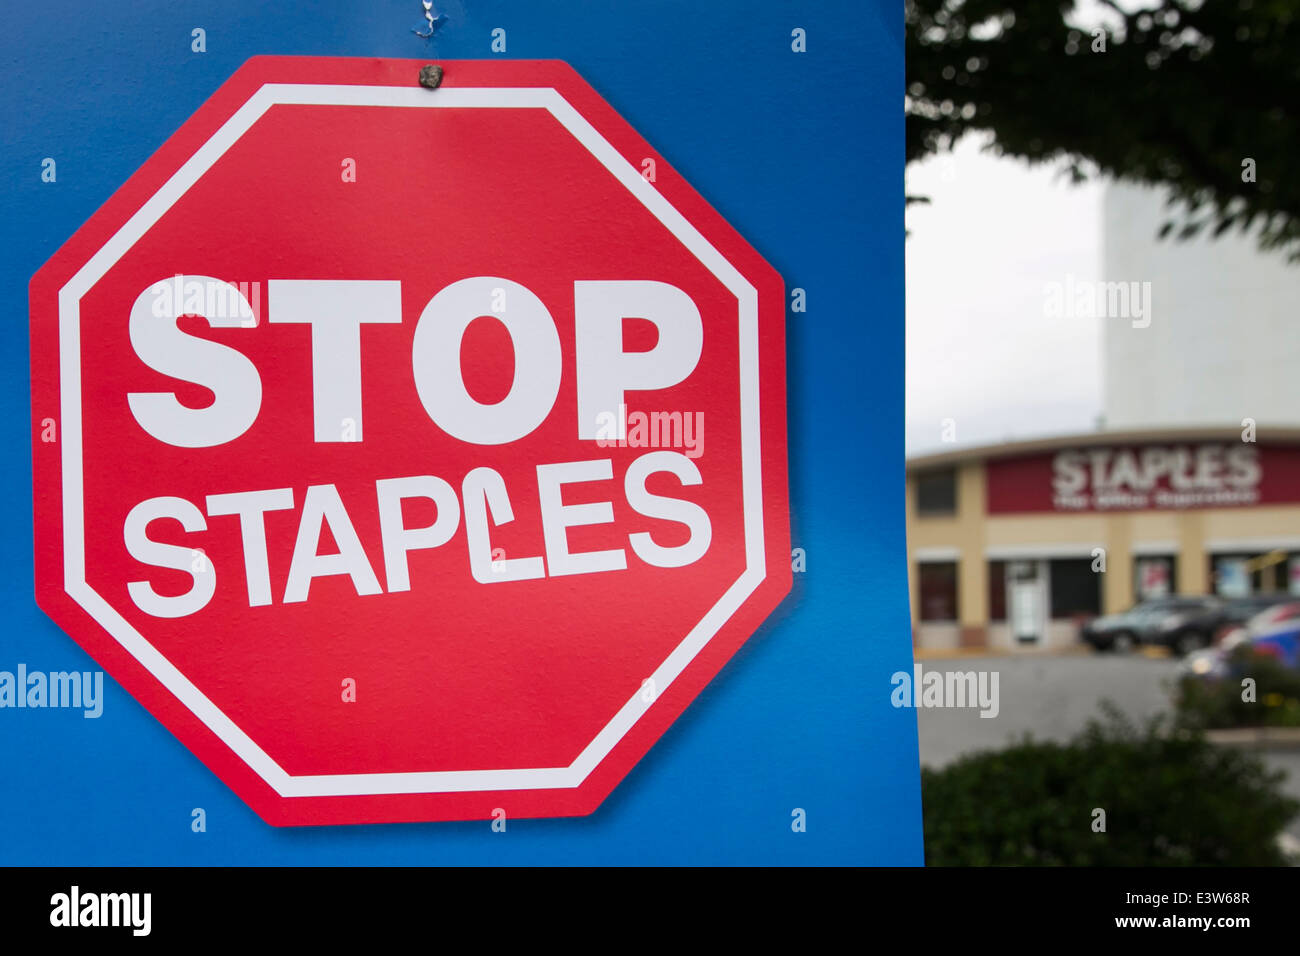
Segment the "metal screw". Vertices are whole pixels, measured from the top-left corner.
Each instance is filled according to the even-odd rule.
[[[440,85],[442,81],[444,72],[442,67],[434,64],[427,64],[420,69],[419,76],[419,82],[421,86],[430,89],[437,89]]]

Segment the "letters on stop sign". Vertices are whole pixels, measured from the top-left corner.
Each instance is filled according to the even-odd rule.
[[[464,521],[471,576],[482,584],[623,570],[632,558],[662,569],[687,566],[707,553],[712,533],[709,515],[695,502],[650,493],[646,481],[653,473],[671,473],[684,487],[702,483],[693,460],[677,451],[657,450],[640,455],[618,476],[609,457],[537,463],[536,480],[543,536],[534,555],[503,558],[493,552],[491,528],[515,520],[510,491],[500,472],[479,466],[461,475],[405,475],[375,480],[373,500],[344,502],[334,484],[274,488],[213,490],[202,503],[171,495],[148,498],[130,509],[122,532],[126,549],[141,564],[187,572],[193,583],[182,595],[160,595],[147,579],[128,582],[129,596],[141,611],[160,618],[186,617],[204,608],[217,591],[221,570],[206,553],[149,536],[151,521],[174,518],[187,533],[205,531],[211,519],[239,519],[249,606],[265,606],[278,600],[270,579],[265,517],[268,512],[298,509],[299,523],[286,583],[278,598],[283,604],[307,601],[314,578],[347,574],[359,596],[411,590],[407,553],[446,546]],[[412,341],[411,381],[432,427],[473,445],[505,445],[529,434],[553,413],[562,373],[561,343],[550,310],[529,288],[505,278],[481,276],[452,281],[423,307]],[[139,358],[157,372],[210,389],[216,398],[205,408],[190,408],[169,392],[131,392],[127,400],[138,426],[159,442],[185,448],[211,447],[233,441],[258,424],[263,388],[257,367],[237,349],[181,331],[177,319],[196,314],[214,327],[255,326],[256,312],[240,288],[216,278],[188,275],[157,283],[139,293],[129,317],[130,342]],[[700,358],[703,335],[700,311],[685,292],[667,283],[640,279],[574,282],[577,412],[574,428],[579,441],[620,440],[626,437],[625,395],[630,391],[669,388],[689,378]],[[270,280],[267,294],[268,324],[301,323],[311,326],[312,395],[302,397],[303,427],[312,429],[315,443],[363,440],[361,324],[402,322],[401,283],[382,280]],[[604,482],[640,516],[683,524],[690,535],[683,544],[661,547],[645,529],[627,534],[627,548],[571,552],[568,528],[614,521],[611,501],[564,504],[565,485]],[[485,405],[469,394],[461,370],[462,339],[469,324],[484,314],[498,318],[510,336],[515,358],[513,381],[504,400]],[[655,325],[659,341],[648,351],[624,350],[623,319],[639,317]],[[359,506],[377,510],[382,540],[365,547],[349,514]],[[434,502],[437,518],[429,526],[407,527],[402,502],[417,497]],[[339,552],[320,554],[321,533],[328,526]],[[383,582],[369,555],[383,554]]]

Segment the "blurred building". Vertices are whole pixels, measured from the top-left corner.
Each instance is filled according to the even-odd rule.
[[[917,647],[931,648],[984,647],[1001,650],[1056,647],[1076,641],[1082,619],[1125,610],[1138,600],[1175,594],[1239,596],[1286,591],[1300,595],[1300,429],[1272,432],[1267,442],[1243,443],[1239,430],[1163,429],[1153,431],[1105,432],[952,451],[915,458],[908,462],[906,491],[911,603]]]
[[[1154,239],[1168,214],[1161,190],[1111,184],[1104,193],[1102,221],[1102,267],[1105,280],[1150,283],[1152,303],[1149,325],[1105,317],[1102,322],[1103,419],[1107,428],[1122,429],[1195,426],[1252,419],[1263,426],[1300,426],[1300,335],[1297,331],[1300,302],[1300,263],[1291,264],[1279,253],[1261,254],[1254,237],[1231,230],[1217,239],[1201,237],[1183,242]]]
[[[926,454],[906,463],[910,598],[917,647],[1050,648],[1075,642],[1081,619],[1127,609],[1141,599],[1176,594],[1300,593],[1300,341],[1295,313],[1300,300],[1300,266],[1259,252],[1252,236],[1234,234],[1175,243],[1154,238],[1166,214],[1162,196],[1154,190],[1112,185],[1103,199],[1103,280],[1062,284],[1063,316],[1078,302],[1098,314],[1102,331],[1102,427],[1096,432]],[[1043,362],[1069,362],[1070,356],[1043,356]]]

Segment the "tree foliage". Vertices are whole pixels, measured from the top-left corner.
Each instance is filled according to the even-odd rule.
[[[1300,2],[1286,0],[1147,0],[1140,10],[1108,0],[905,0],[907,96],[906,156],[909,162],[950,147],[967,131],[988,131],[994,152],[1036,163],[1060,163],[1077,181],[1099,173],[1122,180],[1168,187],[1171,214],[1161,233],[1187,238],[1209,228],[1217,235],[1233,227],[1257,230],[1261,246],[1300,256],[1300,180],[1291,174],[1300,143]]]

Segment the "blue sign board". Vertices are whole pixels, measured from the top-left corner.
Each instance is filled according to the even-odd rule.
[[[912,669],[903,514],[903,23],[896,4],[824,2],[807,9],[779,2],[475,3],[463,0],[435,3],[432,23],[418,3],[272,5],[242,0],[203,7],[136,1],[57,16],[36,4],[12,6],[0,44],[10,78],[0,95],[7,197],[0,290],[8,321],[0,327],[0,449],[6,506],[0,513],[5,621],[0,634],[0,674],[90,673],[82,707],[0,707],[0,863],[80,865],[395,864],[921,864],[921,822],[915,713],[890,704],[891,674]],[[787,294],[788,427],[794,587],[787,599],[600,807],[584,818],[513,820],[504,834],[485,822],[282,828],[269,827],[39,610],[33,598],[31,446],[44,425],[29,400],[27,286],[32,274],[245,60],[258,54],[453,59],[560,59],[568,62],[783,275]]]

